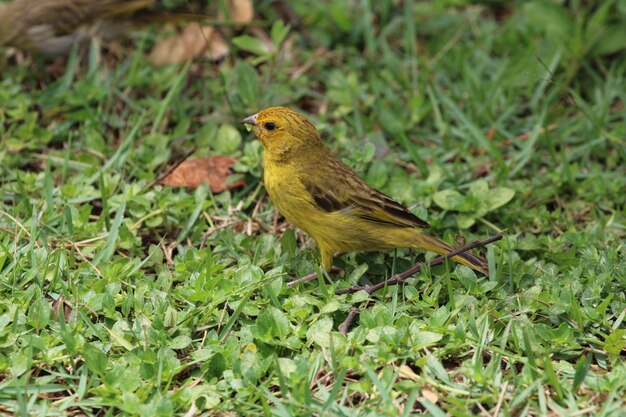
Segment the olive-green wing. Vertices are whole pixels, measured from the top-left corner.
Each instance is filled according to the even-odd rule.
[[[388,224],[403,227],[416,227],[423,228],[430,227],[427,223],[416,216],[405,207],[382,193],[373,188],[357,177],[355,173],[338,159],[333,158],[326,167],[318,167],[318,172],[323,175],[314,178],[310,177],[302,181],[314,204],[321,210],[328,212],[340,212],[374,222]]]

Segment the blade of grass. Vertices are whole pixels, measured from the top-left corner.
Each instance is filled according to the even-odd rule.
[[[150,134],[154,134],[161,129],[162,123],[167,112],[171,107],[174,100],[180,93],[182,85],[187,78],[187,74],[193,61],[189,60],[183,67],[179,73],[174,79],[170,88],[164,100],[162,101],[154,120]]]
[[[86,185],[92,185],[103,173],[108,171],[112,168],[121,168],[125,161],[132,145],[139,132],[140,129],[143,125],[145,114],[141,114],[139,118],[129,133],[113,155],[107,162],[90,177],[84,181]]]
[[[93,264],[97,267],[102,261],[106,262],[110,259],[114,252],[116,245],[117,238],[119,237],[119,228],[124,218],[124,214],[126,206],[126,202],[124,199],[117,211],[113,222],[107,238],[102,248],[98,253],[94,259]],[[107,216],[109,213],[104,213],[101,215]]]

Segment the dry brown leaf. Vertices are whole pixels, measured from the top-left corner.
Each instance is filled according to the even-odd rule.
[[[435,404],[438,402],[439,398],[439,396],[433,391],[426,389],[421,389],[421,392],[424,398],[428,399],[431,403]]]
[[[212,35],[208,43],[208,47],[205,50],[204,56],[214,61],[220,61],[229,54],[229,48],[228,44],[221,34],[217,30],[213,29]]]
[[[65,298],[61,296],[55,301],[54,301],[52,306],[53,310],[56,320],[59,320],[60,315],[63,310],[63,316],[66,323],[69,323],[73,310],[70,305],[66,303]]]
[[[180,34],[171,36],[164,39],[155,45],[151,52],[149,57],[150,61],[156,65],[183,63],[188,61],[203,54],[213,60],[219,60],[225,57],[229,51],[228,45],[219,32],[213,28],[208,26],[202,26],[197,23],[190,23]]]
[[[399,377],[402,379],[409,379],[413,381],[417,381],[420,377],[407,365],[401,365],[399,368]]]
[[[229,54],[229,46],[219,31],[209,26],[203,26],[194,22],[188,24],[181,33],[165,38],[155,45],[149,56],[150,61],[156,65],[183,63],[202,55],[217,62]],[[238,24],[248,23],[254,19],[254,9],[252,0],[229,0],[228,5],[231,21]],[[225,20],[221,13],[217,20]]]
[[[204,183],[208,183],[213,193],[218,193],[230,189],[240,187],[244,185],[245,181],[241,179],[230,182],[226,181],[230,173],[230,168],[237,160],[236,158],[227,156],[211,156],[185,160],[168,175],[157,183],[168,186],[196,188]]]
[[[248,23],[252,21],[254,16],[254,10],[252,0],[230,0],[229,3],[230,15],[232,22],[240,24]]]

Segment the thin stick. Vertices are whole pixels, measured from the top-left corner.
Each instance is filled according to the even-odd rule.
[[[314,272],[299,278],[291,281],[287,283],[287,286],[290,287],[306,282],[313,280],[317,278],[317,272]]]
[[[387,285],[395,285],[403,283],[406,278],[420,271],[421,267],[420,262],[411,268],[401,273],[396,275],[382,283],[370,286],[355,286],[345,289],[334,291],[337,295],[349,293],[353,293],[364,290],[370,294]],[[481,247],[488,244],[501,239],[506,229],[493,236],[482,241],[474,241],[467,245],[454,250],[445,255],[436,258],[431,261],[429,265],[433,266],[441,264],[447,259],[471,250],[477,247]],[[317,279],[317,273],[315,272],[286,283],[289,288],[302,283]]]
[[[386,286],[392,285],[396,285],[404,283],[405,279],[415,274],[421,270],[422,264],[418,262],[417,264],[403,272],[397,274],[385,281],[374,285],[362,286],[352,286],[352,287],[335,291],[336,295],[345,294],[351,294],[360,291],[365,291],[370,294]],[[471,243],[454,250],[445,255],[437,257],[430,262],[429,266],[433,266],[441,264],[447,259],[469,251],[475,248],[487,245],[501,239],[504,235],[505,231],[502,231],[497,234],[487,239],[480,241],[474,241]]]
[[[197,148],[195,147],[191,150],[173,165],[169,168],[161,175],[147,185],[145,188],[150,188],[164,179],[168,176],[175,170],[184,162],[194,153],[196,152]]]
[[[500,409],[501,408],[508,385],[508,382],[504,382],[502,386],[500,394],[493,415],[493,417],[498,417]]]
[[[350,311],[348,315],[344,321],[338,328],[339,331],[344,334],[347,334],[349,328],[351,324],[354,320],[359,314],[359,309],[355,306],[353,306]]]
[[[335,291],[335,295],[346,294],[351,294],[360,291],[364,291],[369,295],[382,288],[392,285],[399,285],[404,283],[407,278],[421,270],[421,262],[417,264],[405,271],[395,275],[389,279],[381,283],[367,286],[353,286],[349,288]],[[494,236],[482,241],[475,241],[467,245],[450,252],[444,256],[440,256],[432,260],[428,265],[434,266],[442,263],[449,258],[466,252],[474,248],[486,245],[501,239],[506,231],[505,229]],[[350,312],[344,321],[337,330],[346,335],[353,321],[360,315],[357,307],[353,306]]]

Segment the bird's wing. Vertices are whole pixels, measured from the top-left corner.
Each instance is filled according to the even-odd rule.
[[[320,170],[321,176],[314,178],[309,177],[302,181],[314,204],[321,210],[328,212],[340,212],[374,222],[383,223],[403,227],[416,227],[423,228],[430,227],[427,223],[416,216],[405,207],[370,186],[358,177],[353,171],[337,158],[332,158],[327,165]]]

